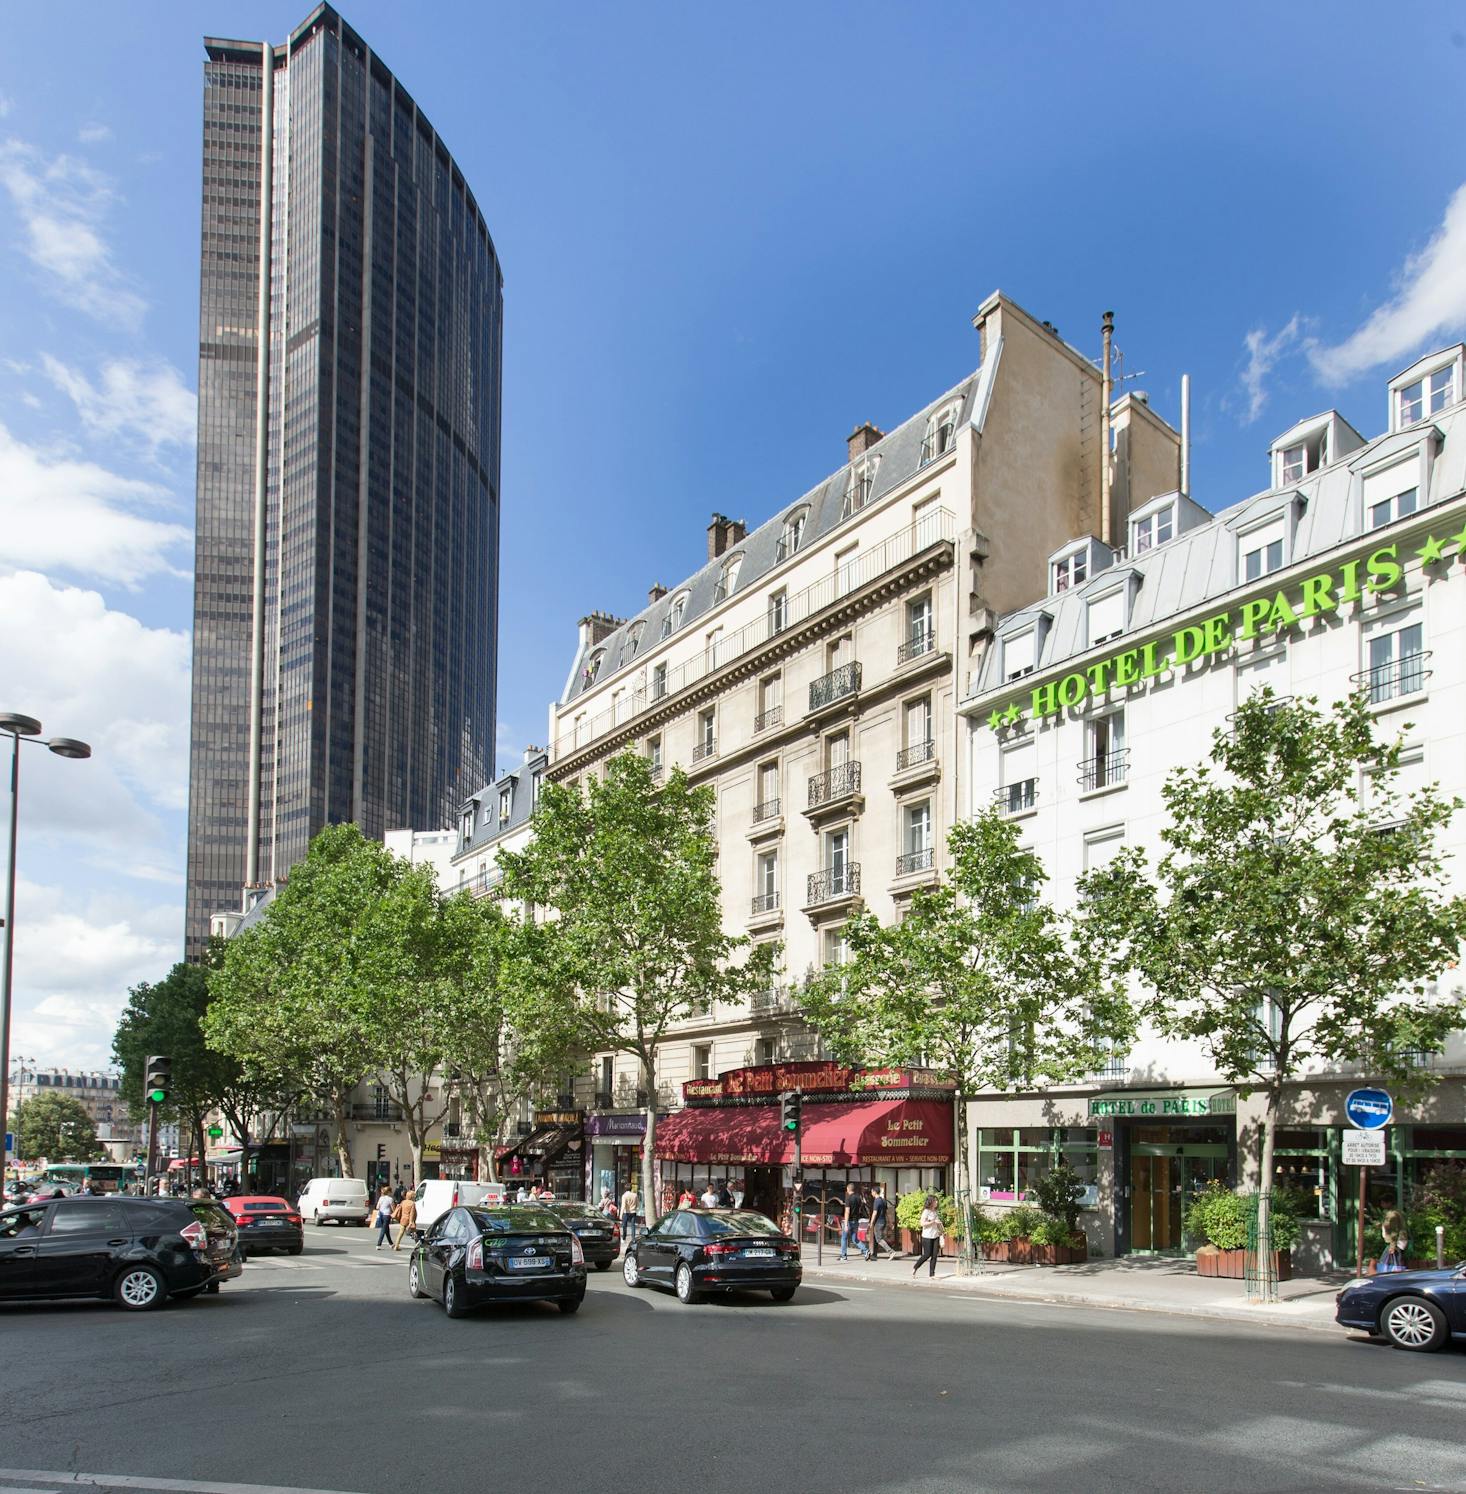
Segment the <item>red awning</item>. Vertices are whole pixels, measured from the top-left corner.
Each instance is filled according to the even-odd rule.
[[[822,1167],[946,1165],[953,1159],[952,1106],[944,1101],[875,1099],[804,1105],[802,1159],[806,1167]],[[656,1155],[662,1159],[712,1163],[793,1164],[793,1138],[781,1129],[779,1108],[775,1105],[687,1108],[658,1123],[655,1140]]]

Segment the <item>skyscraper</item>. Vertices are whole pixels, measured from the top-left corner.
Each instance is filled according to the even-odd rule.
[[[201,952],[212,912],[239,906],[241,888],[283,878],[323,824],[353,820],[372,837],[392,828],[454,823],[459,802],[493,775],[502,345],[502,273],[488,229],[460,170],[412,98],[355,32],[324,3],[282,45],[206,38],[195,591],[186,937],[190,958]]]

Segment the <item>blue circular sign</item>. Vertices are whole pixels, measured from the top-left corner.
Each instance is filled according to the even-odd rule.
[[[1350,1092],[1346,1098],[1345,1105],[1346,1116],[1353,1127],[1366,1131],[1382,1129],[1391,1123],[1393,1112],[1393,1103],[1388,1091],[1376,1088],[1360,1088]]]

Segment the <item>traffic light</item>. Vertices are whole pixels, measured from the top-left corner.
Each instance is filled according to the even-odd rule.
[[[378,1143],[376,1155],[378,1161],[386,1160],[386,1147],[385,1143]]]
[[[161,1105],[167,1102],[171,1085],[172,1059],[166,1056],[152,1056],[147,1059],[145,1087],[145,1097],[150,1103]]]
[[[796,1092],[782,1094],[780,1098],[781,1110],[781,1129],[795,1136],[799,1133],[801,1117],[801,1094]]]

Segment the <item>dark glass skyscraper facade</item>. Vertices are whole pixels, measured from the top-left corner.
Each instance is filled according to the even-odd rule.
[[[281,880],[325,823],[353,820],[371,837],[393,828],[452,825],[460,802],[493,776],[503,279],[489,232],[459,169],[411,97],[331,7],[320,6],[283,45],[207,39],[205,73],[196,551],[186,938],[190,958],[202,951],[211,913],[239,907],[242,887]]]

